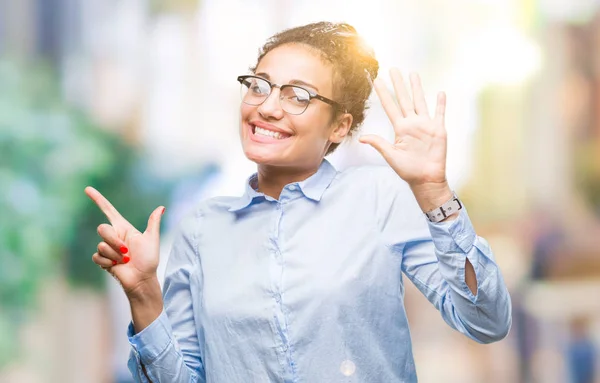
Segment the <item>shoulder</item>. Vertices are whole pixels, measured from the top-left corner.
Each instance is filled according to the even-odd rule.
[[[189,232],[203,223],[207,219],[209,219],[222,212],[227,212],[233,202],[239,200],[239,197],[213,197],[190,205],[180,217],[174,227],[180,232]]]
[[[225,216],[231,214],[229,210],[233,202],[239,201],[239,198],[233,197],[213,197],[196,203],[190,206],[186,211],[173,226],[172,230],[169,234],[169,238],[172,243],[174,250],[182,247],[196,249],[201,240],[206,229],[216,222],[220,221]]]
[[[201,201],[190,207],[190,208],[181,220],[179,225],[192,226],[220,214],[228,214],[231,207],[243,197],[221,196],[213,197]]]
[[[369,165],[349,168],[339,173],[340,191],[345,192],[351,188],[353,191],[352,195],[360,199],[361,202],[370,204],[373,208],[373,212],[382,221],[387,221],[393,216],[395,221],[407,221],[407,225],[411,225],[410,221],[416,219],[421,220],[422,214],[410,187],[404,180],[399,177],[391,167],[381,165]]]
[[[221,213],[228,212],[231,207],[236,203],[240,201],[244,197],[226,196],[216,196],[205,200],[198,204],[197,209],[199,210],[199,214],[207,216],[208,215]]]
[[[410,189],[407,183],[398,176],[391,167],[384,165],[362,165],[350,167],[342,171],[338,172],[336,179],[340,184],[350,184],[359,189],[367,189],[374,191],[378,194],[393,195],[410,193]]]

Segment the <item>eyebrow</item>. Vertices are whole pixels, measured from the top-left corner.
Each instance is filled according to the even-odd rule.
[[[290,85],[301,85],[312,88],[313,89],[317,92],[319,92],[318,88],[312,84],[309,83],[301,80],[295,79],[294,79],[289,82]],[[254,74],[257,76],[262,77],[270,81],[272,81],[270,77],[267,73],[261,72],[257,73]]]

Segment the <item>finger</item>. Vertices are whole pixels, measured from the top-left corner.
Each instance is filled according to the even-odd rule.
[[[156,238],[158,238],[160,233],[160,227],[162,215],[163,215],[166,208],[162,206],[155,209],[149,218],[147,227],[146,231],[152,234]]]
[[[92,187],[88,186],[85,190],[86,195],[96,204],[105,215],[108,219],[111,224],[122,222],[127,222],[120,214],[116,209],[101,193]]]
[[[125,243],[119,237],[114,227],[108,224],[102,224],[98,226],[97,231],[100,237],[113,249],[117,252],[119,252],[122,254],[128,254],[128,249]]]
[[[100,242],[97,248],[100,255],[105,258],[109,259],[115,263],[113,264],[122,263],[129,263],[130,257],[126,255],[122,255],[122,254],[116,251],[105,242]]]
[[[410,77],[410,81],[412,89],[413,96],[413,100],[416,113],[420,115],[424,115],[429,117],[429,113],[422,86],[421,82],[420,77],[417,73],[411,73]]]
[[[395,100],[383,81],[378,76],[373,82],[374,88],[383,107],[386,113],[392,124],[396,125],[399,121],[403,119],[403,115]]]
[[[415,110],[414,105],[411,99],[407,89],[402,75],[397,68],[393,68],[390,70],[390,74],[397,98],[401,109],[404,116],[415,115]]]
[[[387,160],[394,149],[394,146],[383,138],[376,135],[370,134],[368,135],[364,135],[359,138],[359,142],[371,145],[374,148]]]
[[[444,126],[445,120],[446,99],[446,95],[445,92],[439,92],[437,98],[437,103],[436,108],[435,119],[439,121],[441,126]]]
[[[92,261],[103,268],[109,268],[117,264],[117,262],[113,260],[106,258],[102,256],[98,253],[94,253],[92,256]]]

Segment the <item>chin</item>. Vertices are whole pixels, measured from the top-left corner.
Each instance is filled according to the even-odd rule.
[[[244,147],[244,153],[247,159],[259,165],[277,165],[282,160],[272,153],[262,150],[256,150],[256,148],[248,148]]]

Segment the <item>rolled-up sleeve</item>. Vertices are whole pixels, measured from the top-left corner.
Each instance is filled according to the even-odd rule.
[[[168,361],[164,358],[172,358],[177,356],[176,353],[170,352],[169,348],[173,346],[172,335],[172,329],[165,311],[164,310],[158,318],[142,331],[136,334],[132,324],[129,325],[127,333],[131,347],[131,352],[129,366],[137,380],[147,382],[141,366],[151,366],[155,364],[168,363],[172,363],[177,361]]]
[[[439,224],[427,223],[431,237],[416,238],[402,245],[402,268],[404,273],[440,312],[443,318],[449,325],[480,343],[489,343],[502,339],[507,335],[511,325],[511,308],[510,297],[490,247],[485,239],[476,235],[466,211],[464,208],[454,221]],[[477,290],[474,295],[465,282],[466,259],[474,267],[477,283]]]
[[[195,234],[199,217],[195,214],[193,219],[184,220],[175,238],[167,267],[163,292],[163,297],[165,308],[158,318],[139,333],[135,333],[132,323],[127,330],[131,349],[128,366],[136,382],[177,382],[196,383],[205,382],[203,366],[197,328],[197,319],[194,314],[194,301],[200,289],[199,277],[200,271]]]
[[[383,240],[392,252],[402,257],[402,271],[440,312],[444,320],[452,327],[479,343],[489,343],[505,338],[511,326],[511,303],[509,294],[489,244],[485,239],[477,235],[469,218],[467,209],[463,208],[454,220],[440,223],[430,223],[418,205],[408,186],[394,173],[389,171],[379,176],[378,203],[376,208],[379,219]],[[465,279],[467,260],[474,267],[477,283],[477,290],[474,295],[467,285]]]

